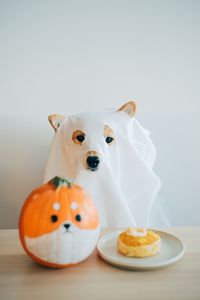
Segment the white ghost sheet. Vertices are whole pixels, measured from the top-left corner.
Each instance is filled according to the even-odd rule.
[[[105,110],[97,112],[83,113],[65,117],[52,115],[50,121],[53,126],[56,130],[51,147],[44,180],[46,182],[55,176],[58,176],[73,179],[74,183],[83,187],[92,197],[98,209],[102,227],[117,227],[138,226],[145,227],[149,226],[149,219],[152,205],[160,188],[160,180],[152,170],[156,156],[155,148],[149,136],[149,132],[141,126],[137,120],[130,114],[129,110],[123,108],[119,111],[115,110]],[[93,156],[98,157],[98,168],[92,170],[87,163],[88,156]],[[81,142],[76,139],[77,134],[82,135]],[[111,135],[112,141],[105,139]]]

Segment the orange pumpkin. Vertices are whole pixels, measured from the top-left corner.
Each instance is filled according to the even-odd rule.
[[[92,200],[85,190],[79,186],[66,179],[55,177],[47,183],[34,190],[28,197],[24,204],[20,215],[19,224],[19,231],[21,243],[28,255],[32,257],[36,261],[44,265],[52,267],[66,267],[72,264],[76,264],[89,256],[95,247],[99,234],[99,218],[97,210]]]

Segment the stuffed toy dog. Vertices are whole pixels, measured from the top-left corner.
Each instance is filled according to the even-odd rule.
[[[53,140],[44,178],[45,182],[56,176],[71,178],[75,183],[80,185],[89,192],[95,202],[99,212],[102,228],[107,226],[114,227],[137,226],[145,227],[149,225],[149,218],[152,206],[160,187],[160,180],[152,170],[156,156],[155,148],[149,136],[149,132],[141,126],[134,116],[136,110],[136,106],[134,102],[130,101],[118,109],[113,109],[94,112],[87,112],[76,114],[71,116],[53,115],[49,116],[49,121],[55,130],[55,134]]]

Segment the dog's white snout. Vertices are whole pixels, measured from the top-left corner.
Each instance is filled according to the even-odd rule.
[[[86,163],[87,169],[91,170],[92,171],[96,171],[98,169],[100,162],[100,155],[95,151],[88,151],[86,155]]]

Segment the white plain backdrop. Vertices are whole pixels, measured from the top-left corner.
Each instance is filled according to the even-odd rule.
[[[0,184],[0,228],[16,228],[21,207],[28,194],[42,182],[53,132],[46,119],[49,114],[56,113],[69,115],[81,111],[90,111],[113,107],[117,108],[130,99],[135,99],[138,108],[136,116],[143,126],[151,131],[151,136],[157,149],[158,154],[155,170],[162,180],[162,188],[158,196],[167,202],[172,219],[172,225],[200,225],[199,213],[200,209],[200,57],[200,1],[154,0],[122,1],[72,1],[48,0],[25,1],[0,0],[0,134],[1,179]]]

